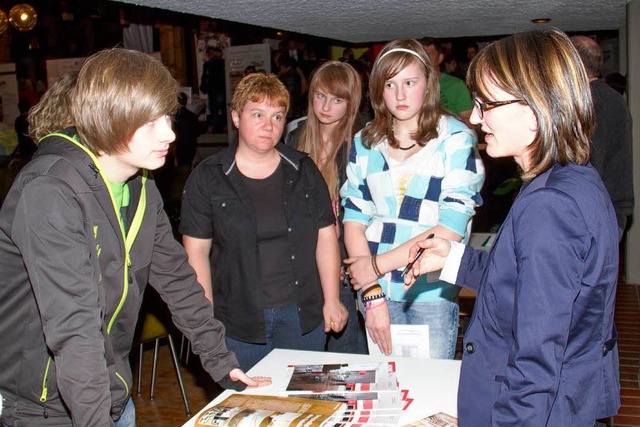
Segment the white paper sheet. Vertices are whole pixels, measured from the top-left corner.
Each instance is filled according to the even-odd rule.
[[[425,359],[429,359],[429,329],[428,325],[391,325],[392,352],[390,356],[405,357]],[[380,351],[378,345],[373,342],[367,330],[367,341],[370,355],[377,356],[383,355]]]

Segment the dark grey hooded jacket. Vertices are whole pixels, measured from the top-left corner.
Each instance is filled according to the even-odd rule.
[[[234,386],[227,374],[239,364],[224,342],[224,326],[210,316],[212,311],[179,243],[175,241],[158,192],[152,180],[143,172],[129,180],[130,203],[123,217],[126,239],[105,181],[95,164],[95,157],[76,140],[74,127],[44,139],[32,161],[18,175],[0,211],[0,393],[4,396],[3,422],[13,426],[40,425],[108,426],[119,417],[131,392],[132,376],[128,358],[144,290],[148,282],[155,288],[171,310],[174,322],[190,339],[206,370],[223,386]]]

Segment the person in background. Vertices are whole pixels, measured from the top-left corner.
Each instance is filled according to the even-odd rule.
[[[301,73],[298,71],[296,61],[288,55],[284,54],[279,57],[278,62],[278,72],[277,76],[286,88],[289,94],[290,100],[290,106],[287,112],[287,121],[295,120],[302,115],[302,107],[303,99],[302,95],[303,91],[302,84],[302,78]]]
[[[345,47],[343,50],[341,57],[339,59],[340,62],[347,62],[355,60],[354,54],[353,50],[349,47]]]
[[[29,103],[26,99],[20,99],[18,103],[18,107],[20,114],[14,121],[14,126],[18,139],[17,153],[23,163],[24,164],[30,160],[37,147],[33,140],[29,136],[29,128],[28,115],[30,107],[31,107]]]
[[[199,125],[196,114],[191,111],[187,108],[188,97],[184,92],[180,92],[177,97],[179,106],[173,117],[173,129],[176,135],[175,143],[176,149],[176,161],[178,167],[186,167],[190,172],[197,150],[197,139],[199,135],[198,129]]]
[[[254,65],[249,65],[245,67],[244,72],[244,76],[246,76],[253,73],[256,73],[257,71]]]
[[[288,40],[286,43],[287,55],[292,58],[295,62],[295,66],[299,66],[303,61],[304,57],[304,53],[303,49],[299,48],[297,42],[293,40]]]
[[[207,46],[205,54],[207,59],[204,63],[201,79],[200,92],[207,95],[209,111],[209,125],[208,129],[209,133],[222,132],[226,124],[226,80],[225,65],[221,48]]]
[[[72,98],[78,76],[78,72],[70,72],[65,74],[52,85],[43,95],[38,103],[29,110],[28,118],[29,128],[29,134],[32,140],[38,142],[47,135],[73,125],[73,121],[71,111]]]
[[[36,153],[18,175],[0,211],[0,256],[3,274],[0,283],[0,391],[4,399],[3,425],[135,426],[135,409],[129,394],[133,384],[129,356],[141,303],[147,282],[155,288],[167,304],[177,327],[189,338],[208,373],[222,386],[239,389],[271,383],[269,378],[249,378],[238,367],[237,359],[224,345],[224,325],[211,317],[211,309],[179,243],[174,239],[158,192],[146,171],[161,167],[173,138],[169,115],[176,107],[177,83],[159,61],[134,50],[114,49],[99,52],[85,60],[72,92],[43,97],[38,112],[65,111],[70,98],[72,114],[58,119],[58,124],[70,121],[75,124],[41,139]],[[35,122],[34,135],[43,132]]]
[[[588,78],[577,52],[566,35],[554,29],[515,34],[485,47],[471,63],[466,81],[475,93],[476,103],[470,120],[486,131],[487,153],[493,157],[513,156],[520,168],[524,184],[488,253],[440,238],[419,242],[412,248],[409,260],[415,259],[418,248],[427,248],[404,280],[409,287],[419,274],[442,269],[440,278],[478,291],[474,312],[464,338],[462,364],[458,389],[458,415],[461,426],[509,425],[530,426],[594,426],[596,420],[615,415],[620,405],[620,396],[614,373],[613,347],[616,340],[614,321],[615,294],[618,275],[618,228],[614,208],[597,171],[589,163],[590,139],[595,123]]]
[[[415,40],[394,40],[383,47],[373,67],[370,80],[370,94],[375,116],[354,139],[347,168],[347,180],[340,192],[344,209],[344,238],[349,258],[345,260],[354,288],[360,291],[365,307],[366,326],[372,340],[384,354],[390,354],[392,347],[390,324],[417,324],[429,326],[429,349],[431,358],[453,358],[458,334],[458,312],[457,297],[459,288],[441,281],[427,281],[424,277],[409,291],[403,290],[403,272],[411,245],[431,234],[458,241],[467,239],[475,206],[482,202],[479,194],[484,178],[484,169],[477,152],[475,133],[463,123],[441,110],[437,72],[421,44]]]
[[[585,67],[589,81],[594,108],[596,127],[591,139],[591,153],[590,162],[597,170],[612,200],[618,224],[619,238],[621,241],[626,230],[628,218],[633,214],[634,208],[632,119],[624,98],[603,80],[598,78],[603,59],[602,48],[594,39],[584,36],[575,36],[571,39]],[[614,372],[619,382],[619,356],[617,343],[612,350],[615,367]],[[598,425],[606,425],[601,420]]]
[[[440,96],[440,102],[443,108],[458,117],[463,121],[471,128],[473,128],[469,122],[469,118],[473,105],[470,93],[464,81],[448,73],[443,73],[440,68],[444,58],[439,40],[429,37],[425,37],[420,40],[430,60],[435,68],[439,78]]]
[[[626,92],[627,84],[627,77],[617,72],[613,72],[608,74],[605,78],[606,85],[608,85],[621,95],[624,96]]]
[[[466,56],[464,60],[460,65],[460,70],[462,78],[466,77],[467,73],[470,63],[473,59],[479,52],[479,45],[475,42],[471,42],[467,44],[465,52],[466,52]]]
[[[345,62],[329,61],[320,66],[312,75],[308,100],[308,115],[298,127],[287,134],[285,140],[286,144],[309,154],[319,169],[328,187],[336,220],[336,232],[340,245],[341,259],[346,258],[342,220],[343,210],[340,205],[339,189],[346,179],[346,169],[349,151],[356,128],[361,95],[361,80],[356,70]],[[341,276],[340,299],[350,314],[344,330],[339,333],[329,332],[327,339],[327,351],[354,353],[367,353],[366,338],[357,308],[355,294],[343,270]]]
[[[458,63],[456,59],[453,55],[449,53],[449,54],[445,55],[443,61],[444,68],[444,72],[454,77],[458,77]]]
[[[235,352],[243,369],[249,369],[275,348],[322,351],[326,338],[325,333],[342,331],[347,319],[347,312],[339,298],[340,263],[338,242],[335,230],[335,217],[327,187],[321,174],[311,158],[279,142],[284,128],[290,95],[276,76],[255,73],[243,78],[235,89],[231,104],[233,123],[238,130],[238,142],[200,162],[188,179],[183,196],[180,230],[190,263],[195,270],[208,300],[213,302],[215,317],[225,324],[227,347]]]
[[[590,37],[582,36],[573,36],[571,40],[582,60],[588,76],[595,113],[596,127],[592,137],[591,162],[600,175],[612,200],[616,215],[621,239],[626,228],[628,217],[633,214],[634,204],[632,141],[632,119],[624,98],[613,89],[602,79],[598,78],[603,59],[602,50],[598,43]]]

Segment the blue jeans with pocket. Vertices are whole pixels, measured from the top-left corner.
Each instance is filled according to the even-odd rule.
[[[136,413],[135,408],[132,397],[130,397],[126,405],[120,418],[114,423],[114,427],[136,427]]]
[[[326,338],[323,321],[313,330],[303,335],[301,330],[297,307],[294,303],[285,307],[265,309],[264,313],[266,340],[266,344],[242,342],[226,336],[226,342],[227,348],[235,353],[242,370],[246,372],[275,348],[315,351],[323,351]]]
[[[435,359],[454,359],[458,333],[459,313],[459,305],[455,302],[445,300],[430,302],[422,302],[418,303],[406,302],[398,302],[387,300],[391,322],[391,324],[420,325],[429,324],[429,348],[430,358]]]

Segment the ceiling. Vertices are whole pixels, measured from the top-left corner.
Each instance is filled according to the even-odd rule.
[[[162,9],[305,34],[353,43],[386,41],[397,38],[419,38],[425,36],[443,38],[503,35],[541,27],[530,21],[535,18],[551,18],[550,26],[573,32],[604,30],[616,30],[625,24],[626,10],[626,0],[196,0],[119,0],[121,2]]]

